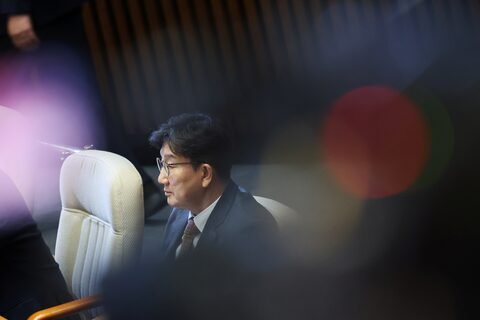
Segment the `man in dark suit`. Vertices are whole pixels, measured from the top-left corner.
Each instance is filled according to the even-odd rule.
[[[226,130],[218,120],[203,114],[183,114],[170,119],[151,135],[149,142],[160,150],[160,157],[156,159],[160,172],[157,181],[163,185],[167,203],[174,208],[166,225],[164,238],[159,255],[148,261],[142,266],[135,266],[107,280],[105,286],[105,307],[110,319],[115,320],[138,318],[149,320],[162,318],[183,319],[246,319],[258,316],[260,307],[254,298],[267,276],[282,268],[283,260],[279,246],[277,225],[272,215],[249,194],[236,185],[230,178],[232,163],[230,154],[231,143]]]
[[[151,135],[150,140],[151,144],[161,150],[157,161],[159,172],[158,182],[163,185],[168,204],[174,208],[167,223],[162,248],[162,255],[166,261],[173,261],[180,258],[192,250],[215,252],[236,262],[239,266],[248,270],[258,270],[271,267],[277,262],[276,235],[278,230],[275,220],[267,210],[255,201],[252,195],[239,188],[230,178],[231,164],[231,144],[228,133],[220,121],[204,114],[183,114],[172,118]]]
[[[43,239],[20,193],[13,182],[4,172],[0,170],[0,315],[12,320],[19,319],[25,319],[36,311],[63,303],[72,300],[60,270]],[[75,316],[70,319],[77,319]]]

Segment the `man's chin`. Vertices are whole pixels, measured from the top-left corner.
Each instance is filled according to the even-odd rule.
[[[177,202],[173,199],[171,195],[167,196],[167,201],[168,205],[172,207],[176,207],[177,206]]]

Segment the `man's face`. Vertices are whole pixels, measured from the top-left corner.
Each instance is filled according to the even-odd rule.
[[[184,164],[191,162],[188,158],[174,154],[167,143],[164,143],[160,151],[161,160],[170,167],[168,176],[165,168],[161,170],[158,178],[158,182],[164,185],[164,190],[169,206],[187,209],[195,212],[201,202],[203,188],[201,182],[202,177],[200,170],[195,170],[191,164]],[[177,163],[183,163],[179,165],[174,165]]]

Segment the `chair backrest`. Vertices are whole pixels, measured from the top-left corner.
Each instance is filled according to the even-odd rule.
[[[60,190],[62,209],[60,217],[55,250],[55,257],[72,293],[77,298],[98,294],[103,276],[114,269],[121,266],[140,255],[144,221],[143,194],[142,180],[138,172],[130,162],[123,157],[113,153],[95,150],[84,150],[69,156],[65,159],[60,172]]]
[[[279,227],[280,231],[282,231],[290,227],[291,227],[292,223],[295,223],[298,217],[297,212],[291,208],[280,202],[269,198],[258,196],[254,196],[255,200],[268,210],[272,215],[276,221]]]

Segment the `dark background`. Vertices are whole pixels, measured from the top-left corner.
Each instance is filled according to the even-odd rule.
[[[265,288],[265,318],[388,319],[478,319],[478,257],[480,240],[479,151],[480,81],[480,6],[477,0],[373,0],[351,1],[286,0],[97,0],[85,2],[82,15],[99,90],[107,112],[107,131],[120,130],[130,159],[152,169],[158,152],[147,145],[148,134],[169,117],[183,112],[202,111],[222,117],[229,125],[235,136],[235,169],[256,194],[270,196],[291,206],[301,214],[303,227],[293,240],[311,245],[310,252],[299,245],[299,262],[289,274],[281,275]],[[415,104],[428,126],[429,149],[423,170],[414,183],[406,189],[382,198],[358,198],[336,185],[323,162],[321,132],[328,115],[338,98],[357,88],[372,85],[392,88],[402,93]],[[286,167],[267,167],[272,164]]]
[[[321,263],[310,273],[295,272],[290,282],[280,282],[278,292],[286,292],[296,285],[297,292],[278,297],[300,303],[296,315],[335,317],[400,318],[451,318],[472,319],[478,316],[477,256],[479,247],[479,175],[480,57],[480,4],[474,0],[393,1],[245,0],[239,1],[211,0],[115,1],[99,0],[86,6],[84,17],[102,94],[111,115],[121,122],[142,163],[149,164],[156,151],[148,147],[146,137],[160,123],[180,112],[203,111],[222,116],[236,133],[236,164],[288,163],[293,165],[299,173],[302,164],[316,164],[319,160],[319,131],[332,103],[342,95],[356,88],[369,85],[388,86],[401,92],[423,107],[424,116],[443,114],[448,121],[436,128],[432,127],[432,144],[426,167],[436,178],[426,182],[420,177],[416,188],[385,198],[362,201],[359,220],[349,242],[333,261],[333,273]],[[272,187],[285,197],[277,197],[299,210],[341,216],[339,203],[332,207],[314,202],[312,211],[308,203],[328,199],[321,189],[312,188],[312,174],[304,181],[283,179]],[[365,265],[348,269],[350,264],[357,265],[379,246],[383,248]],[[291,200],[293,190],[301,194],[303,199]]]
[[[118,120],[143,163],[150,163],[153,151],[147,145],[146,138],[151,131],[171,116],[182,112],[205,111],[221,116],[229,122],[237,138],[237,160],[241,163],[257,163],[269,139],[291,123],[297,121],[316,131],[331,103],[342,94],[357,87],[372,84],[387,85],[399,90],[415,87],[426,89],[440,99],[449,112],[461,114],[477,101],[474,92],[478,82],[476,56],[478,51],[479,5],[475,0],[401,1],[385,0],[381,1],[259,0],[228,1],[222,0],[167,0],[121,1],[100,0],[87,3],[84,9],[85,26],[102,95],[111,117]],[[456,121],[463,128],[462,118]]]

